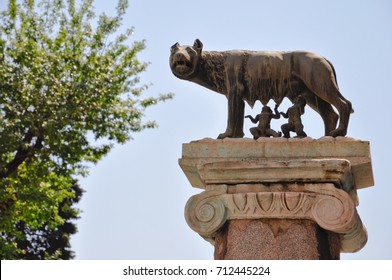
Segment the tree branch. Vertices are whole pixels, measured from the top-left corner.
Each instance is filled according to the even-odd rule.
[[[22,163],[26,161],[27,159],[32,157],[34,155],[35,151],[42,149],[43,145],[42,144],[43,140],[42,136],[38,136],[36,132],[30,129],[25,135],[23,139],[23,143],[29,144],[32,140],[34,136],[37,136],[37,139],[35,144],[31,147],[27,148],[23,147],[23,145],[18,149],[13,160],[8,163],[5,168],[5,172],[0,172],[0,178],[2,179],[7,177],[14,173]]]

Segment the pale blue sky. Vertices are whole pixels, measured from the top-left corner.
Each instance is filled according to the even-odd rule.
[[[348,136],[370,142],[376,186],[358,191],[360,202],[358,211],[369,233],[368,243],[360,252],[353,254],[342,254],[342,259],[392,259],[392,237],[391,207],[392,187],[387,176],[392,172],[390,161],[392,154],[389,143],[392,136],[390,109],[392,105],[391,79],[392,51],[392,2],[379,0],[277,1],[248,0],[184,1],[175,0],[159,1],[145,0],[141,1],[131,0],[124,27],[135,26],[134,40],[147,39],[147,48],[139,56],[140,60],[152,62],[147,71],[141,76],[144,83],[154,83],[146,93],[150,95],[171,92],[176,94],[175,99],[147,110],[146,119],[158,120],[159,128],[134,135],[134,140],[116,148],[98,164],[92,167],[90,176],[80,181],[86,192],[79,206],[83,212],[78,222],[79,232],[71,240],[78,259],[213,259],[213,247],[189,228],[184,219],[184,206],[190,196],[200,191],[191,187],[178,164],[182,143],[207,137],[215,138],[226,129],[226,101],[224,97],[199,86],[176,78],[171,73],[168,62],[170,47],[177,41],[183,44],[192,44],[197,37],[203,42],[205,50],[247,49],[252,50],[310,50],[325,56],[334,64],[340,89],[344,96],[352,102],[355,112],[351,117]],[[323,125],[320,117],[309,108],[304,119],[305,130],[310,137],[319,138],[323,133]],[[116,1],[95,0],[97,11],[112,11]],[[258,113],[261,107],[259,103],[253,110],[247,107],[247,113],[254,115]],[[251,137],[247,128],[251,125],[248,121],[245,129],[246,137]]]

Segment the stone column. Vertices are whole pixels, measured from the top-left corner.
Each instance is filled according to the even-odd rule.
[[[324,137],[317,140],[310,139],[260,138],[256,141],[249,139],[226,139],[222,140],[204,139],[183,145],[182,157],[179,161],[181,167],[193,187],[200,188],[205,191],[190,198],[185,208],[186,221],[191,228],[215,246],[215,259],[340,259],[340,252],[357,252],[367,243],[367,233],[356,210],[358,204],[357,189],[372,186],[373,182],[369,143],[349,138]]]

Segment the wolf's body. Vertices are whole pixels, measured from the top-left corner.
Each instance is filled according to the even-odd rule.
[[[301,95],[306,99],[306,103],[320,114],[325,124],[325,135],[338,136],[346,136],[349,119],[352,110],[351,103],[343,97],[338,88],[335,70],[331,63],[320,55],[305,51],[283,52],[232,51],[214,52],[202,52],[202,43],[196,39],[194,46],[181,46],[177,44],[172,47],[170,61],[171,68],[174,74],[179,78],[191,81],[224,95],[228,98],[228,125],[226,131],[217,138],[234,137],[243,137],[244,100],[252,107],[258,99],[264,106],[272,99],[279,105],[285,96],[292,100],[297,96]],[[338,110],[339,115],[334,111],[331,104]],[[335,127],[340,116],[339,128]]]

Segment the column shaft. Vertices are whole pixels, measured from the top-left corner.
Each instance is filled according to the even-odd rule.
[[[323,259],[336,260],[340,259],[340,235],[323,229],[314,222],[309,220],[269,219],[260,219],[258,220],[229,220],[215,236],[215,247],[214,258],[217,260],[228,260],[232,259],[243,260],[271,259],[272,260],[321,260]]]

